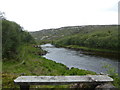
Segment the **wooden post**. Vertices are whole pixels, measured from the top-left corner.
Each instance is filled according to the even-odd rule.
[[[20,85],[20,90],[29,90],[29,87],[31,86],[27,85]]]

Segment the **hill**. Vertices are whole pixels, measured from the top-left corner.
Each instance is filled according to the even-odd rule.
[[[36,40],[36,41],[40,42],[38,41],[49,41],[56,40],[60,38],[64,38],[63,37],[72,35],[76,34],[80,32],[81,29],[82,31],[83,26],[70,26],[68,27],[64,27],[53,29],[45,29],[38,31],[34,32],[30,32],[30,33]]]
[[[107,56],[115,57],[116,58],[118,51],[118,44],[119,46],[118,38],[119,34],[118,33],[118,26],[116,25],[90,25],[86,26],[75,26],[63,27],[55,29],[48,29],[35,32],[31,32],[31,34],[36,40],[39,44],[41,42],[48,43],[48,42],[53,44],[57,46],[58,47],[64,47],[78,50],[82,50],[89,51],[96,54],[97,52],[101,52],[100,53],[98,53],[106,56],[107,53]]]
[[[31,35],[35,38],[37,42],[43,41],[47,41],[58,40],[62,38],[64,38],[70,36],[71,36],[82,33],[83,34],[96,31],[99,30],[103,31],[106,30],[113,30],[111,29],[117,30],[117,25],[90,25],[86,26],[72,26],[64,27],[53,29],[45,29],[38,31],[34,32],[30,32]]]

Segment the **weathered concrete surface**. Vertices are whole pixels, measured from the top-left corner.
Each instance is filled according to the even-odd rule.
[[[112,82],[113,80],[113,79],[106,75],[86,75],[84,76],[21,76],[14,80],[15,85],[16,84],[23,85],[57,85],[55,84],[59,85],[63,84],[78,83],[93,83],[91,82],[100,83]]]

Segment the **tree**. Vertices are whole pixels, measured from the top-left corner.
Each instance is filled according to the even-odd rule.
[[[2,57],[5,58],[9,59],[14,58],[16,58],[18,54],[18,48],[22,45],[28,43],[26,44],[35,43],[34,39],[32,37],[29,33],[22,30],[21,26],[14,22],[13,22],[6,20],[2,20]]]
[[[7,19],[5,17],[5,13],[0,11],[0,20],[2,20]]]

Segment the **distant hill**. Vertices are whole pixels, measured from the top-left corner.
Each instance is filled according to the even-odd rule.
[[[30,33],[37,41],[42,40],[54,40],[67,36],[75,34],[81,32],[79,31],[83,29],[80,29],[84,27],[78,26],[74,26],[72,27],[63,27],[55,29],[46,29],[34,32],[30,32]]]
[[[87,33],[92,32],[98,30],[113,29],[111,28],[116,27],[117,30],[117,25],[87,25],[85,26],[72,26],[64,27],[53,29],[46,29],[34,32],[30,32],[30,33],[36,40],[36,41],[40,42],[38,41],[49,41],[56,40],[67,37],[73,35],[71,36],[81,33]]]

